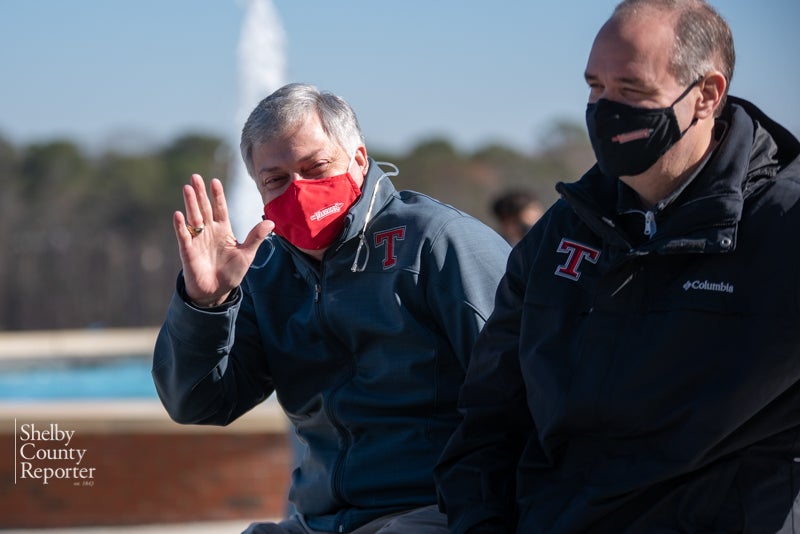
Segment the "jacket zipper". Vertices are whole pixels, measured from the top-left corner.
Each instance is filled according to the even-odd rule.
[[[644,213],[645,220],[644,229],[644,235],[650,237],[654,236],[656,229],[655,214],[649,210]]]
[[[336,498],[341,500],[341,482],[343,474],[343,466],[350,447],[350,438],[346,429],[339,420],[336,414],[334,407],[335,398],[340,389],[347,383],[348,377],[335,386],[331,388],[328,397],[325,402],[325,406],[327,413],[332,425],[338,433],[343,444],[340,452],[337,456],[332,468],[333,470],[331,479],[332,493]],[[320,268],[319,276],[314,283],[314,296],[313,300],[317,319],[324,329],[328,330],[322,308],[322,282],[325,276],[325,266],[323,262]],[[339,524],[339,531],[343,532],[343,525]]]
[[[655,217],[655,212],[648,210],[644,211],[633,209],[622,212],[622,214],[641,214],[644,218],[644,223],[643,234],[649,238],[651,238],[655,235],[657,228]]]

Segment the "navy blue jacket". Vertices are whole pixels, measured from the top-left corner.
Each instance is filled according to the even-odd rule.
[[[320,265],[311,260],[281,238],[272,236],[261,248],[233,302],[215,311],[198,310],[186,303],[178,286],[156,345],[153,375],[160,398],[172,418],[183,423],[226,425],[265,399],[273,392],[309,450],[293,474],[290,498],[314,530],[346,532],[381,515],[437,502],[432,470],[457,421],[456,401],[473,344],[493,305],[493,297],[511,249],[496,232],[464,213],[416,192],[398,192],[373,160],[360,197],[350,211],[341,238],[328,249]]]
[[[790,134],[746,101],[731,97],[715,129],[721,143],[691,181],[645,216],[628,187],[593,168],[578,182],[558,185],[562,197],[513,251],[496,297],[496,307],[477,343],[459,402],[465,416],[436,470],[442,499],[454,532],[769,532],[800,527],[796,512],[800,481],[800,252],[793,233],[800,228],[800,143]],[[655,234],[644,235],[647,219]]]

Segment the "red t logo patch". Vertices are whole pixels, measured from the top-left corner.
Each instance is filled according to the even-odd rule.
[[[404,239],[406,228],[404,225],[390,230],[375,233],[374,238],[375,246],[379,247],[386,244],[386,249],[383,264],[383,268],[386,269],[391,267],[396,264],[397,260],[395,249],[395,243]]]
[[[557,252],[568,254],[567,261],[556,269],[555,274],[569,279],[575,281],[579,279],[581,274],[578,270],[580,263],[585,259],[595,265],[600,257],[600,251],[579,243],[563,238],[557,248]]]

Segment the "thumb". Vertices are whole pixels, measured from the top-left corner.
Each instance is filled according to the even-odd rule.
[[[267,220],[263,220],[254,227],[248,234],[245,240],[242,244],[241,247],[245,249],[252,249],[253,253],[260,246],[263,241],[273,230],[275,226],[274,222]]]

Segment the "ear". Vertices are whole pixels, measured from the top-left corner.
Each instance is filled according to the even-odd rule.
[[[362,175],[365,176],[367,175],[369,165],[366,147],[364,145],[360,145],[356,150],[354,161],[362,171]]]
[[[701,91],[701,98],[697,101],[695,109],[695,116],[699,119],[705,119],[714,116],[716,110],[719,106],[726,91],[727,87],[727,81],[722,73],[717,70],[707,75],[703,80],[698,83]]]

